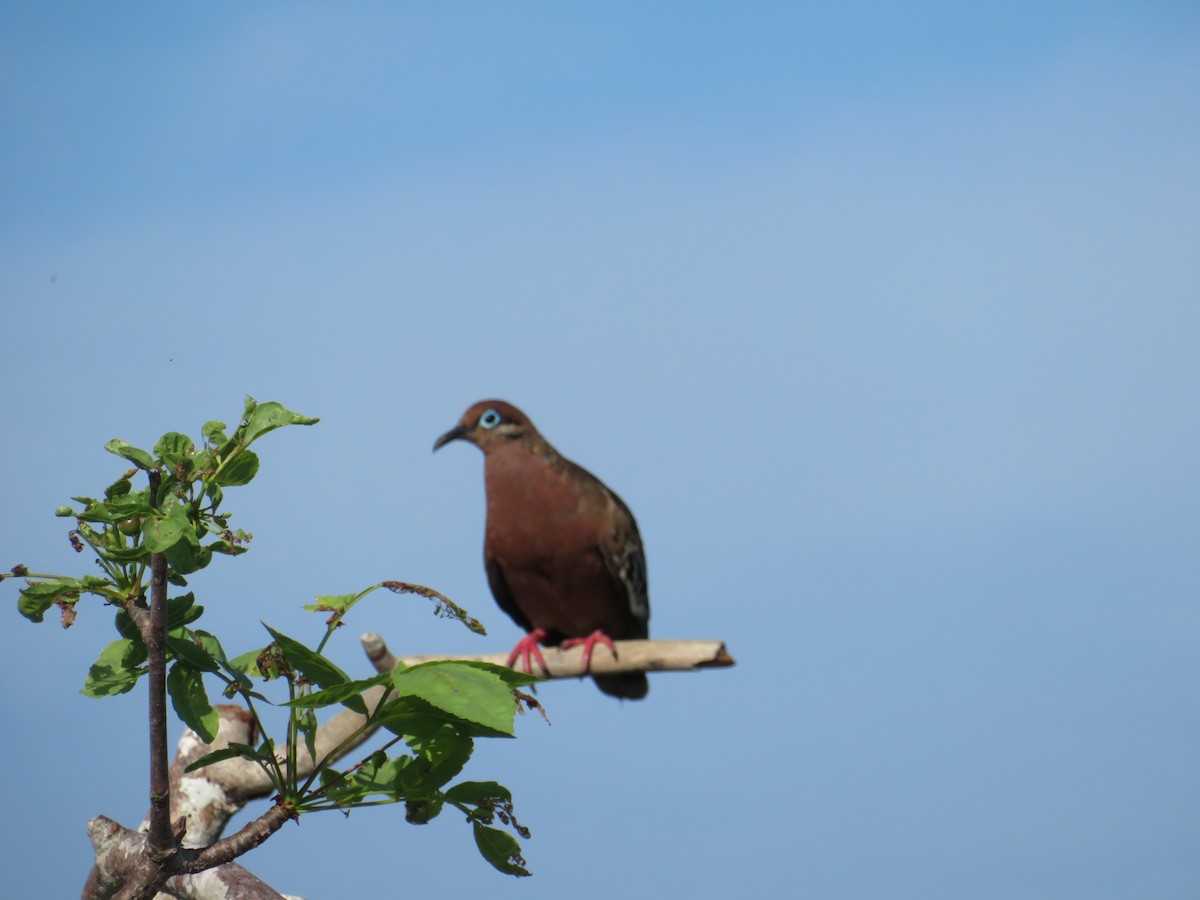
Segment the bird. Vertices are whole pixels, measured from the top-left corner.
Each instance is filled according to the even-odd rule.
[[[526,633],[507,660],[510,667],[523,658],[525,671],[532,672],[531,658],[546,668],[538,646],[583,646],[583,669],[588,672],[595,645],[602,644],[615,654],[614,640],[647,639],[650,613],[645,553],[634,515],[620,497],[586,469],[560,455],[520,409],[502,400],[483,400],[469,407],[455,426],[435,440],[434,452],[459,439],[475,445],[484,453],[486,512],[484,559],[488,583],[497,605]],[[649,688],[645,673],[593,675],[596,684],[605,694],[632,700],[645,698]]]

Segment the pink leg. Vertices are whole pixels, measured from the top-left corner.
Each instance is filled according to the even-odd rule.
[[[538,645],[546,638],[547,632],[543,629],[537,628],[525,635],[515,646],[506,663],[508,667],[513,668],[518,659],[524,659],[524,671],[528,674],[532,674],[532,659],[536,661],[543,672],[550,673]]]
[[[613,640],[602,631],[598,629],[586,637],[580,638],[570,638],[563,641],[561,645],[563,650],[578,645],[583,645],[583,668],[585,672],[590,670],[590,662],[595,645],[599,643],[608,647],[615,658],[617,654]]]

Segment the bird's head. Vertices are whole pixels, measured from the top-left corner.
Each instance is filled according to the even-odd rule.
[[[486,453],[490,447],[512,440],[517,440],[537,433],[531,421],[519,409],[501,400],[485,400],[472,405],[463,415],[456,426],[438,438],[433,447],[434,452],[451,442],[462,439],[474,444]]]

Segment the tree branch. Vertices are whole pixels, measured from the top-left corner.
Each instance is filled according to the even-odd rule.
[[[550,674],[534,672],[550,679],[576,678],[592,674],[602,675],[635,672],[672,671],[692,671],[704,668],[734,666],[735,662],[721,640],[637,640],[615,642],[617,657],[601,649],[594,654],[589,668],[585,673],[582,662],[583,650],[575,647],[565,650],[553,647],[543,648],[543,654]],[[378,672],[391,671],[399,662],[409,666],[437,660],[478,661],[506,665],[508,653],[453,656],[433,654],[413,655],[397,659],[388,649],[382,637],[368,632],[361,639],[365,652]]]
[[[171,827],[170,789],[167,752],[166,647],[167,561],[164,552],[150,554],[151,588],[149,617],[139,617],[143,640],[147,649],[147,676],[149,701],[150,777],[150,811],[143,851],[129,869],[129,879],[116,895],[119,900],[150,900],[173,867],[179,846]],[[161,473],[155,468],[148,472],[150,506],[158,510]]]
[[[147,857],[147,835],[125,828],[104,816],[99,816],[88,822],[88,833],[96,853],[97,864],[88,880],[83,896],[88,900],[112,897],[139,862]],[[237,863],[227,863],[195,874],[182,874],[171,877],[158,887],[160,894],[185,900],[216,900],[235,896],[241,900],[283,900],[283,896]]]

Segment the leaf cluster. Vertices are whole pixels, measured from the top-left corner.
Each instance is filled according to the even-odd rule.
[[[494,782],[465,781],[450,786],[469,760],[477,737],[512,737],[521,688],[535,679],[510,669],[476,662],[430,662],[363,679],[352,679],[323,653],[328,641],[353,606],[380,587],[430,598],[438,611],[481,633],[482,626],[451,600],[426,586],[386,581],[354,594],[318,598],[309,610],[330,613],[320,643],[315,648],[267,626],[267,645],[230,658],[216,635],[195,626],[205,610],[190,590],[166,598],[165,648],[169,666],[166,687],[177,716],[208,744],[215,740],[220,716],[211,703],[205,680],[218,683],[224,698],[240,698],[247,706],[262,737],[257,746],[236,743],[200,758],[191,769],[237,757],[262,767],[283,802],[296,813],[403,802],[410,823],[427,823],[449,805],[463,813],[472,825],[478,850],[497,870],[516,875],[527,874],[516,837],[529,835],[513,816],[510,792]],[[104,490],[103,497],[73,496],[77,507],[61,507],[56,514],[76,519],[69,538],[78,553],[90,548],[103,574],[76,576],[31,573],[22,565],[0,578],[25,577],[17,608],[29,620],[40,623],[51,606],[59,606],[64,628],[74,621],[78,600],[90,594],[115,607],[116,639],[103,648],[87,674],[82,693],[95,698],[130,692],[147,670],[150,619],[147,598],[153,559],[164,559],[167,583],[186,589],[188,577],[208,566],[216,555],[237,556],[247,551],[252,535],[229,525],[232,515],[224,506],[226,488],[249,484],[259,470],[260,458],[251,448],[257,439],[279,427],[317,423],[274,402],[258,403],[250,397],[232,434],[221,421],[205,423],[200,444],[178,432],[166,432],[149,452],[116,438],[105,448],[133,465]],[[318,748],[317,710],[343,705],[363,717],[359,730],[336,747]],[[366,734],[381,726],[394,736],[382,748],[345,769],[334,764]],[[277,740],[265,729],[260,708],[274,704],[286,709],[286,734]],[[284,685],[287,698],[267,699],[269,681]],[[311,764],[302,765],[299,747],[305,747]]]

